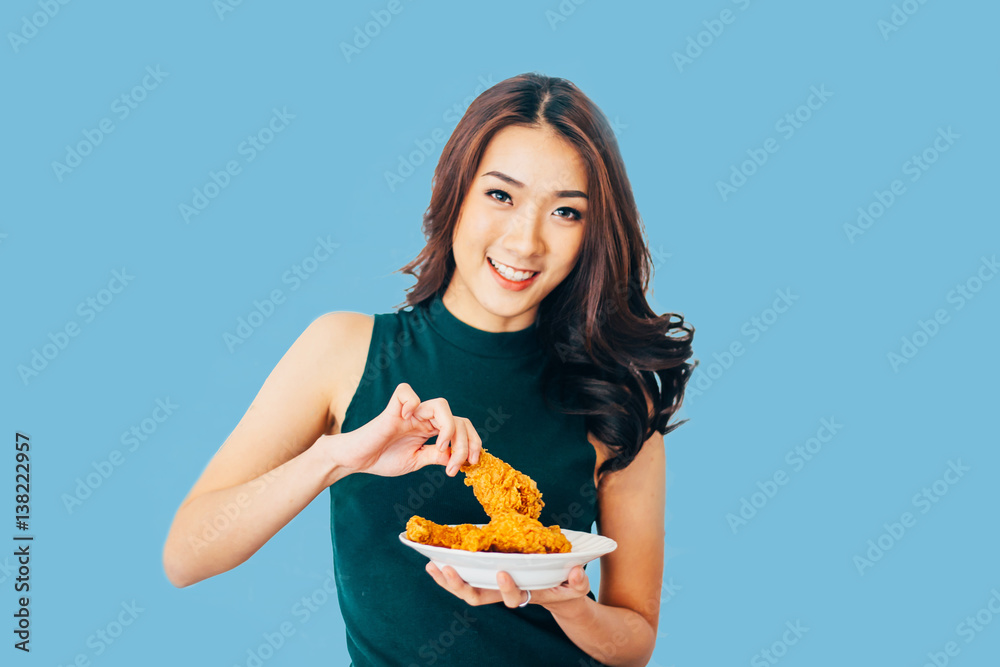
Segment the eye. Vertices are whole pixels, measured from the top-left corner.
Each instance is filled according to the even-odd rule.
[[[511,201],[510,195],[505,191],[498,189],[488,189],[485,194],[499,203],[507,203]],[[572,221],[577,221],[582,220],[583,216],[578,210],[571,207],[561,207],[555,212],[565,212],[565,215],[559,215],[559,217],[564,217]]]
[[[556,210],[558,211],[566,211],[570,213],[572,217],[568,218],[571,220],[577,221],[582,219],[582,214],[577,210],[570,207],[562,207]]]
[[[496,201],[501,203],[505,203],[503,199],[499,199],[493,195],[499,195],[503,198],[510,199],[509,194],[502,190],[496,189],[491,189],[485,193],[487,196],[492,198]]]

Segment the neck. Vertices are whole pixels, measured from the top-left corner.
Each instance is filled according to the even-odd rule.
[[[510,315],[498,314],[484,307],[466,287],[453,278],[442,297],[442,303],[457,319],[475,328],[489,332],[508,332],[524,330],[532,326],[535,321],[538,309],[537,305],[526,311]]]

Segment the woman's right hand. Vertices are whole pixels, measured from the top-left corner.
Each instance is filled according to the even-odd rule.
[[[447,465],[446,474],[455,476],[462,464],[478,462],[483,443],[468,418],[454,416],[445,398],[436,398],[422,402],[408,383],[401,383],[396,388],[383,412],[366,424],[331,441],[335,449],[333,456],[337,464],[343,467],[346,473],[361,472],[384,476],[398,476],[417,470],[428,464]],[[437,435],[437,441],[434,445],[422,446],[428,438]]]

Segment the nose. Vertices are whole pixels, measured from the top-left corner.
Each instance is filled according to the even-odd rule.
[[[543,220],[538,212],[538,207],[528,209],[517,215],[510,216],[508,225],[502,240],[502,247],[514,256],[521,258],[528,258],[542,254],[545,246],[541,233]]]

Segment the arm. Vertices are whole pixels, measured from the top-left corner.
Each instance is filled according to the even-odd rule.
[[[646,665],[652,654],[656,640],[663,570],[665,483],[665,449],[663,435],[655,433],[644,444],[635,460],[625,469],[604,475],[598,490],[599,516],[598,531],[619,543],[615,551],[601,558],[601,575],[599,603],[585,596],[545,605],[568,637],[595,659],[610,665]]]
[[[354,313],[330,313],[315,320],[276,365],[248,410],[178,509],[163,550],[163,565],[169,581],[180,588],[229,570],[244,562],[326,488],[350,473],[361,472],[386,476],[402,475],[430,464],[447,465],[446,475],[455,476],[463,463],[477,461],[482,443],[468,418],[454,416],[443,397],[422,401],[406,382],[398,385],[381,415],[347,434],[338,433],[343,415],[339,408],[348,405],[359,383],[372,334],[372,318]],[[422,446],[430,436],[437,436],[436,447]]]
[[[276,365],[240,422],[206,467],[176,513],[163,549],[163,564],[166,575],[175,586],[184,587],[233,568],[248,559],[322,491],[346,473],[335,463],[331,452],[344,446],[353,434],[328,435],[336,428],[332,417],[335,390],[333,378],[353,376],[351,362],[365,358],[371,329],[369,317],[354,313],[329,313],[312,322]]]

